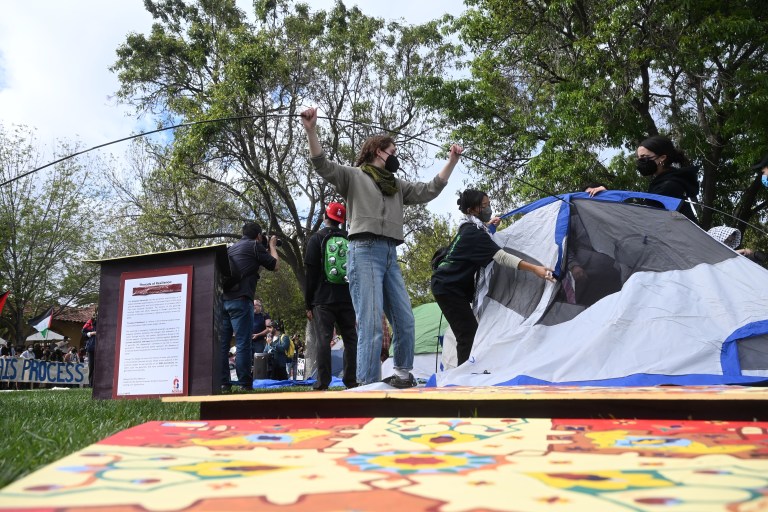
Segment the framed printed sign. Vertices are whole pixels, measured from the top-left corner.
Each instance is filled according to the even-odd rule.
[[[123,273],[120,277],[120,294],[118,306],[113,393],[113,398],[135,398],[188,395],[188,374],[191,301],[192,293],[191,287],[193,266],[185,266]]]

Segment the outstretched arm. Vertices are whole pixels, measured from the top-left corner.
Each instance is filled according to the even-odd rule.
[[[502,265],[534,273],[538,277],[551,282],[556,282],[556,280],[553,276],[553,270],[547,267],[531,264],[501,249],[494,255],[493,260]]]
[[[317,136],[316,130],[317,118],[317,108],[308,108],[300,114],[303,126],[307,135],[309,145],[310,155],[312,157],[320,156],[323,152],[322,147]]]
[[[450,149],[449,159],[445,166],[438,175],[441,178],[446,181],[448,181],[454,169],[460,158],[463,148],[459,145],[453,144]]]
[[[556,280],[553,276],[553,270],[544,266],[536,265],[523,261],[522,260],[518,266],[518,269],[528,271],[534,273],[538,277],[554,283]]]

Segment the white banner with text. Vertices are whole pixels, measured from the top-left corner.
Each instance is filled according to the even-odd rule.
[[[88,383],[88,369],[85,363],[70,363],[47,361],[35,359],[26,359],[19,357],[2,357],[0,361],[0,381],[13,382],[28,382],[45,384],[82,385]]]

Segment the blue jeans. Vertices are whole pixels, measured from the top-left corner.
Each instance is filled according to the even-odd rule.
[[[235,363],[238,380],[238,385],[251,388],[253,384],[251,373],[252,360],[251,339],[253,327],[253,305],[251,300],[246,297],[232,300],[222,300],[223,308],[220,330],[220,346],[222,362],[222,385],[231,385],[228,362],[229,346],[231,338],[234,332],[236,347]]]
[[[415,337],[415,323],[409,297],[397,258],[395,241],[378,238],[350,240],[348,256],[348,273],[351,295],[358,325],[357,380],[359,384],[368,384],[381,380],[382,313],[385,314],[393,328],[394,368],[409,371],[413,368]]]

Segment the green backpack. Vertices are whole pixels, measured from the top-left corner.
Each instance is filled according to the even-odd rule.
[[[325,277],[327,281],[333,284],[348,284],[347,271],[348,239],[344,233],[340,231],[331,231],[324,239],[322,244],[323,252],[323,265]]]

